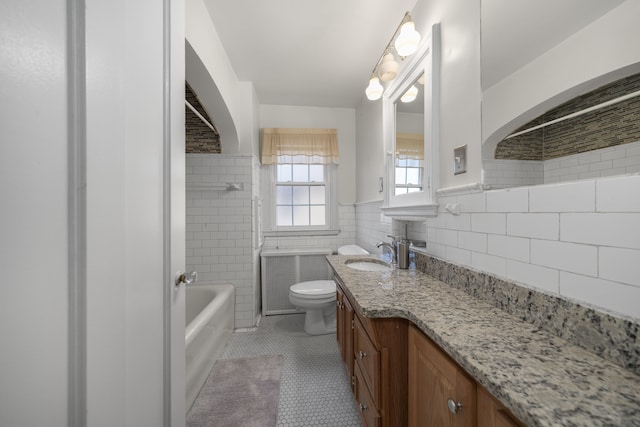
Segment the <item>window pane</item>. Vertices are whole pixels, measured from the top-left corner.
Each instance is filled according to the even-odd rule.
[[[292,211],[291,206],[277,206],[276,208],[277,226],[292,226]]]
[[[277,190],[276,203],[278,205],[292,205],[292,188],[294,187],[288,186],[277,186],[276,189]]]
[[[311,187],[310,188],[310,204],[315,205],[325,205],[325,187],[323,186],[313,186]]]
[[[311,182],[324,182],[324,166],[322,165],[309,165],[310,178],[309,176],[310,183]]]
[[[293,225],[296,226],[309,226],[309,206],[294,206],[293,209],[294,216]]]
[[[293,205],[309,205],[309,186],[295,186],[293,189]]]
[[[396,187],[395,190],[395,195],[406,194],[407,192],[407,188],[405,187]]]
[[[310,209],[310,224],[313,225],[325,225],[325,213],[326,211],[325,206],[311,206]]]
[[[422,161],[418,159],[407,159],[407,166],[416,167],[420,167]]]
[[[294,164],[293,167],[293,181],[296,182],[309,182],[309,166],[307,165],[299,165]]]
[[[290,182],[292,179],[292,165],[288,164],[281,164],[277,165],[277,181],[280,182]]]
[[[420,184],[420,169],[418,168],[407,168],[407,184],[411,184],[418,185]]]
[[[406,169],[404,168],[397,167],[396,169],[395,184],[397,185],[406,184]]]
[[[404,159],[396,158],[396,166],[402,167],[406,167],[407,165],[407,159]]]

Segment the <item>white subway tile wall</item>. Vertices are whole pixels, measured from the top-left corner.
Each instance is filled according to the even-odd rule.
[[[235,324],[237,328],[254,326],[257,313],[256,289],[257,283],[256,253],[253,216],[254,208],[253,203],[255,167],[257,160],[251,156],[215,154],[186,154],[186,259],[188,271],[195,270],[199,272],[199,283],[230,283],[236,287]],[[194,188],[194,183],[229,183],[240,184],[242,191],[228,191],[224,189],[199,187]]]
[[[330,248],[336,251],[338,247],[348,244],[353,244],[356,239],[356,229],[355,208],[353,204],[340,204],[338,209],[340,234],[325,236],[306,236],[278,237],[265,237],[263,247],[265,249],[285,248],[289,249],[294,248]]]
[[[439,216],[422,223],[410,223],[409,237],[427,240],[427,252],[440,258],[500,276],[540,290],[559,295],[618,314],[640,319],[640,175],[627,175],[515,189],[511,191],[495,190],[440,198]],[[378,240],[386,240],[386,235],[403,224],[381,216],[379,209],[383,202],[356,205],[356,235],[358,244],[369,247]],[[447,203],[459,203],[462,215],[456,216],[444,210]]]
[[[484,183],[491,184],[494,189],[519,186],[556,183],[582,179],[587,179],[640,172],[640,141],[543,161],[499,160],[483,160],[484,170]]]

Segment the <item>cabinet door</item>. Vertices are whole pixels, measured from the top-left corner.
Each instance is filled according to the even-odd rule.
[[[363,378],[363,374],[357,362],[354,366],[354,390],[356,401],[359,409],[363,427],[379,427],[381,423],[381,417],[379,412],[375,405]]]
[[[359,365],[362,373],[363,380],[367,385],[377,406],[380,407],[381,384],[380,363],[380,353],[370,338],[365,328],[360,320],[360,316],[355,316],[354,343],[354,351],[355,365]]]
[[[409,393],[408,397],[409,427],[441,427],[454,426],[459,427],[474,426],[476,421],[476,410],[475,383],[444,353],[416,327],[411,326],[409,333]]]
[[[483,388],[479,386],[477,388],[477,395],[478,427],[523,427],[524,425],[519,422],[510,412],[510,411],[492,396]]]

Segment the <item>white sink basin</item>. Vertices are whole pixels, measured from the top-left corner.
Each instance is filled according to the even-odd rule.
[[[355,261],[347,262],[346,265],[348,267],[356,270],[372,272],[377,272],[388,271],[392,269],[390,265],[382,262],[378,262],[370,260],[365,261]]]

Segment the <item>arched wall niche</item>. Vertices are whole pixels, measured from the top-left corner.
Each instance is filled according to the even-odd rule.
[[[216,84],[202,61],[191,45],[188,40],[185,40],[185,74],[186,80],[198,97],[202,105],[214,121],[217,128],[220,134],[221,147],[222,153],[229,153],[233,154],[239,152],[239,141],[237,129],[230,112]]]
[[[483,159],[494,159],[497,145],[506,137],[547,112],[561,105],[604,86],[624,78],[640,73],[640,62],[620,69],[611,71],[607,73],[569,88],[542,102],[532,108],[509,121],[486,138],[483,144],[482,151],[482,155]]]

